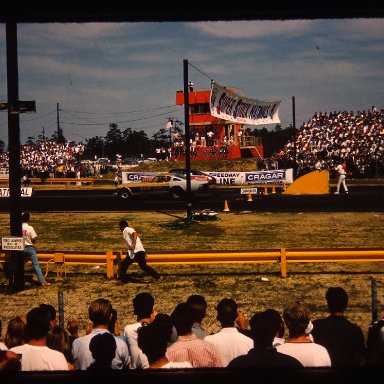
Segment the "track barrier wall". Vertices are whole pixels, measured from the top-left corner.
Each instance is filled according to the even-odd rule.
[[[384,261],[384,248],[330,248],[308,249],[291,249],[281,248],[279,249],[265,249],[246,251],[217,251],[195,252],[148,252],[147,257],[148,264],[164,265],[171,264],[224,264],[268,263],[279,265],[281,277],[284,278],[288,276],[288,265],[291,263],[323,263],[380,262]],[[125,257],[126,251],[113,251],[88,253],[80,252],[50,252],[38,251],[39,262],[46,265],[46,276],[49,272],[50,266],[55,266],[56,276],[61,276],[66,273],[66,266],[71,265],[96,265],[105,267],[107,278],[110,279],[118,275],[121,260]],[[10,260],[10,255],[5,252],[0,252],[0,262],[3,263]]]

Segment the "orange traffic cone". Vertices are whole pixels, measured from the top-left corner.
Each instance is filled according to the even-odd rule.
[[[230,210],[229,209],[227,200],[225,200],[223,212],[229,212]]]
[[[274,184],[272,187],[272,194],[276,193]]]
[[[248,195],[247,201],[250,201],[248,202],[253,201],[252,196],[252,195],[250,192]]]
[[[265,186],[264,191],[264,195],[268,195],[268,190],[267,186]]]

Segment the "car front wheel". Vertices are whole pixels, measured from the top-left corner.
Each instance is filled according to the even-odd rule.
[[[175,187],[170,190],[170,195],[173,200],[180,200],[185,197],[185,191],[180,187]]]

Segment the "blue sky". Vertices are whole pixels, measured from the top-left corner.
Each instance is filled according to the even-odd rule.
[[[282,100],[279,114],[283,127],[292,123],[292,95],[296,101],[296,125],[299,126],[317,111],[351,110],[355,111],[367,109],[374,105],[378,108],[384,108],[384,19],[338,19],[330,20],[191,22],[100,23],[74,24],[59,23],[45,24],[18,24],[19,95],[21,100],[36,100],[37,113],[20,115],[21,143],[25,142],[28,136],[36,137],[44,131],[49,138],[56,129],[56,104],[60,106],[60,124],[66,138],[78,142],[94,136],[106,136],[109,123],[116,123],[122,131],[126,128],[144,131],[150,137],[159,129],[164,127],[169,116],[184,120],[182,107],[175,105],[175,91],[183,89],[183,59],[189,60],[189,80],[193,82],[196,89],[208,89],[211,78],[221,85],[238,88],[249,98],[273,100]],[[0,101],[7,101],[5,24],[0,24]],[[0,139],[8,144],[7,112],[0,112]]]

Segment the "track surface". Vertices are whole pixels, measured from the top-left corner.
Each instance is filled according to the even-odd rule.
[[[220,212],[224,209],[226,200],[230,211],[280,212],[360,212],[371,211],[380,212],[384,211],[384,186],[358,186],[349,186],[349,194],[309,195],[284,195],[280,194],[252,195],[252,201],[248,201],[248,195],[241,195],[239,190],[212,190],[203,195],[194,196],[192,203],[192,211],[198,211],[204,209],[209,209]],[[135,198],[131,200],[119,200],[114,193],[114,189],[94,189],[90,190],[35,190],[33,196],[29,198],[22,198],[22,210],[34,212],[41,211],[45,212],[54,211],[107,211],[186,210],[187,206],[186,201],[175,201],[165,198],[157,198],[153,196],[144,198]],[[9,198],[0,198],[0,212],[9,212]]]

